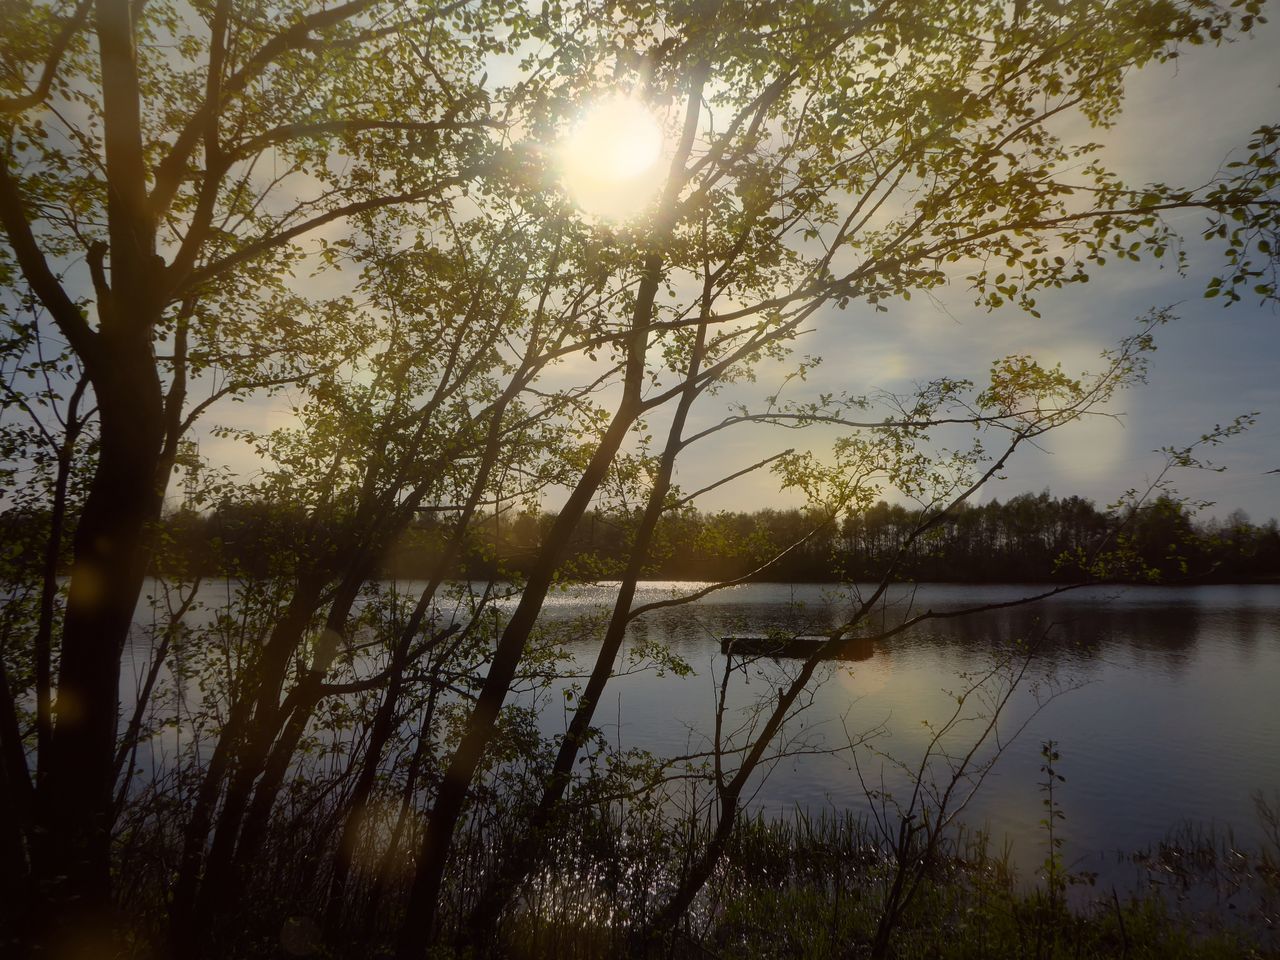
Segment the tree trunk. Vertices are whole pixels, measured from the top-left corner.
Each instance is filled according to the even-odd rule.
[[[247,687],[234,705],[205,772],[192,816],[184,835],[184,850],[170,910],[170,950],[175,959],[196,956],[212,918],[210,907],[224,898],[230,879],[231,854],[253,783],[261,769],[279,727],[279,696],[289,661],[317,607],[322,588],[321,578],[304,573],[284,614],[273,629],[256,670],[255,682]],[[218,798],[228,773],[233,777],[218,817],[212,845],[205,855]],[[202,879],[201,866],[207,867]]]
[[[37,757],[36,783],[40,783],[48,762],[53,726],[52,695],[52,642],[58,586],[57,578],[64,540],[68,488],[76,443],[83,426],[78,410],[80,401],[87,386],[87,379],[82,376],[69,399],[66,416],[66,432],[57,456],[57,470],[54,487],[48,537],[46,542],[37,630],[34,641],[36,693]]]
[[[95,244],[88,254],[97,295],[98,331],[90,332],[81,313],[59,289],[52,298],[58,322],[85,362],[98,404],[100,430],[99,457],[73,541],[73,566],[63,627],[60,666],[47,770],[37,805],[45,843],[38,864],[48,916],[42,924],[46,950],[54,956],[71,958],[110,955],[115,945],[109,871],[120,661],[148,563],[150,527],[159,514],[167,478],[158,471],[164,439],[163,396],[151,341],[164,306],[163,264],[155,254],[155,222],[148,207],[133,13],[129,0],[97,0],[94,13],[102,76],[103,148],[110,187],[107,198],[107,244]],[[24,268],[50,292],[57,282],[41,273],[45,265],[28,251]],[[110,287],[102,259],[110,251]]]
[[[436,922],[439,895],[452,844],[453,831],[461,814],[468,791],[496,725],[501,708],[558,565],[576,525],[602,481],[639,410],[640,376],[628,376],[628,387],[618,411],[575,490],[551,529],[537,568],[525,586],[520,601],[500,639],[464,735],[447,768],[426,829],[406,912],[408,920],[402,931],[397,955],[402,960],[419,960],[425,953]]]
[[[0,658],[0,875],[0,897],[5,898],[0,905],[0,917],[5,917],[12,911],[15,918],[20,915],[18,907],[28,899],[24,892],[28,887],[30,864],[29,840],[34,795],[12,690],[3,661]]]
[[[344,897],[353,853],[359,841],[383,752],[394,731],[394,722],[414,637],[421,629],[436,593],[461,551],[470,522],[480,502],[499,452],[503,413],[516,391],[510,388],[493,412],[484,456],[467,501],[455,524],[454,531],[393,650],[387,688],[376,715],[363,761],[349,801],[349,808],[337,850],[328,897],[330,918],[336,917]],[[421,735],[430,737],[429,731],[424,730]]]
[[[597,706],[612,673],[624,639],[636,586],[647,559],[653,535],[664,509],[689,412],[698,394],[696,383],[705,350],[706,324],[698,327],[697,339],[686,375],[686,388],[678,404],[639,528],[635,535],[614,608],[593,669],[561,744],[544,792],[530,820],[524,840],[498,865],[498,875],[485,889],[467,924],[472,943],[491,932],[514,890],[537,864],[545,841],[544,835],[570,782],[573,766],[585,741]]]
[[[424,590],[394,650],[389,670],[388,684],[373,722],[367,747],[348,802],[348,809],[337,848],[328,895],[327,918],[336,919],[343,908],[350,869],[366,818],[368,802],[372,794],[384,750],[392,735],[412,640],[419,631],[441,579],[438,573]],[[453,550],[446,555],[446,562],[452,559]],[[429,738],[429,732],[425,730],[419,735]],[[448,569],[442,562],[440,569]]]
[[[663,249],[674,226],[677,200],[686,176],[684,166],[692,150],[707,68],[700,63],[694,72],[681,141],[673,159],[655,220],[652,246],[645,256],[626,343],[627,358],[622,396],[612,421],[552,528],[518,604],[497,645],[485,682],[467,723],[467,729],[446,770],[426,828],[397,951],[398,960],[421,960],[433,935],[439,908],[439,896],[456,826],[469,789],[496,726],[498,716],[554,576],[576,526],[604,480],[628,432],[643,411],[642,394],[649,334],[656,295],[662,279]]]
[[[163,493],[157,473],[163,439],[161,395],[148,335],[131,338],[108,352],[117,361],[107,382],[95,384],[101,427],[98,464],[74,538],[74,559],[63,629],[60,664],[46,779],[40,786],[39,811],[45,844],[38,861],[54,925],[75,942],[54,949],[72,956],[90,949],[110,930],[109,849],[113,815],[113,793],[120,663],[149,559],[150,527],[159,515]]]

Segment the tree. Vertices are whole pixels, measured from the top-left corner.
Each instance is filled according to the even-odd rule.
[[[946,262],[977,261],[972,279],[983,303],[995,308],[1012,299],[1035,315],[1035,291],[1087,278],[1086,266],[1112,253],[1163,252],[1171,236],[1158,214],[1175,206],[1215,206],[1204,194],[1124,186],[1099,166],[1088,167],[1093,182],[1082,188],[1054,175],[1078,153],[1060,144],[1047,129],[1050,118],[1073,108],[1104,124],[1118,107],[1123,67],[1170,56],[1176,42],[1218,36],[1231,23],[1228,13],[1202,8],[1118,11],[1102,7],[1043,10],[1006,30],[1003,7],[947,11],[885,4],[863,9],[755,6],[739,12],[758,30],[747,39],[722,33],[708,7],[667,10],[660,26],[643,11],[612,11],[599,21],[558,9],[580,49],[589,39],[620,84],[631,70],[640,89],[684,105],[676,120],[683,133],[663,190],[637,239],[643,264],[638,297],[620,332],[628,384],[597,454],[613,457],[625,425],[643,412],[740,371],[743,364],[784,346],[821,305],[863,299],[872,303],[944,282]],[[447,862],[451,835],[568,530],[603,477],[603,462],[593,459],[558,522],[496,652],[495,661],[429,821],[409,912],[432,917]],[[771,404],[766,411],[733,416],[724,423],[830,423],[905,431],[933,424],[932,411],[860,423],[852,413],[869,405],[863,397],[825,397],[818,404]],[[1071,382],[1022,358],[1011,358],[1000,367],[981,406],[963,419],[1036,417],[1039,407],[1019,408],[1028,393]],[[427,923],[405,929],[400,956],[418,956],[431,934]],[[637,365],[654,362],[659,392],[640,406]],[[671,349],[648,359],[670,341],[695,372],[681,385]],[[699,112],[703,101],[724,124],[704,125]],[[950,398],[957,385],[940,381],[936,394]]]
[[[926,432],[946,421],[1013,431],[1060,423],[1036,399],[1064,393],[1078,416],[1094,401],[1082,381],[1016,356],[999,363],[985,392],[942,378],[909,397],[770,398],[686,435],[689,405],[787,352],[824,308],[905,298],[962,274],[988,308],[1014,304],[1038,318],[1037,293],[1083,280],[1107,259],[1165,255],[1174,239],[1165,211],[1202,209],[1234,262],[1214,290],[1266,279],[1248,256],[1273,249],[1276,136],[1263,127],[1244,166],[1197,191],[1166,185],[1127,185],[1054,132],[1053,120],[1073,113],[1104,127],[1118,112],[1126,70],[1173,58],[1182,44],[1215,42],[1256,22],[1259,3],[1082,0],[1073,4],[799,3],[544,4],[537,14],[486,0],[410,7],[355,0],[331,6],[82,2],[72,6],[20,5],[5,30],[0,272],[16,279],[10,319],[71,364],[54,392],[71,399],[81,373],[96,414],[94,453],[74,531],[72,576],[60,632],[57,697],[40,755],[30,859],[47,901],[90,930],[109,903],[109,853],[120,662],[182,433],[217,399],[296,382],[314,386],[322,410],[369,420],[359,438],[368,478],[396,412],[362,409],[361,385],[340,375],[343,363],[371,346],[351,299],[316,296],[289,274],[307,264],[329,279],[351,266],[352,239],[325,231],[358,229],[380,237],[374,256],[395,263],[397,233],[417,234],[422,248],[402,268],[429,277],[442,268],[429,225],[454,223],[464,235],[497,209],[516,210],[532,236],[562,240],[523,249],[538,297],[570,322],[537,364],[575,355],[595,365],[553,417],[581,442],[561,481],[571,493],[545,536],[433,801],[410,902],[420,918],[435,911],[455,831],[575,528],[655,417],[678,412],[643,484],[647,498],[628,582],[638,575],[656,515],[672,506],[671,460],[683,449],[740,427],[829,425],[857,432],[834,450],[854,479],[829,478],[824,507],[856,499],[869,448],[887,444],[890,479],[916,483],[919,496],[956,488],[952,476],[927,476]],[[225,741],[243,763],[218,858],[231,858],[255,781],[287,761],[309,709],[289,728],[281,684],[332,575],[352,597],[370,573],[369,554],[407,516],[402,505],[440,488],[432,477],[377,479],[351,515],[355,560],[304,581],[259,687]],[[622,91],[664,115],[672,150],[651,207],[627,223],[606,224],[566,209],[552,164],[555,146],[581,104]],[[455,436],[466,411],[424,405],[431,383],[406,383],[401,400],[425,431]],[[214,768],[186,845],[202,849],[223,776]],[[433,933],[429,922],[406,925],[400,955],[419,957]],[[815,493],[794,459],[770,456],[788,482]],[[330,451],[347,438],[315,421],[311,441]],[[555,265],[560,241],[590,282]],[[516,443],[500,426],[493,441],[511,455]],[[1106,385],[1131,379],[1134,368],[1112,371]],[[895,517],[889,535],[903,540],[906,517]],[[538,309],[518,313],[517,325],[536,324]],[[484,375],[458,381],[483,395]],[[258,814],[268,816],[274,792],[266,788]],[[17,762],[6,773],[23,793]],[[486,483],[466,488],[480,502]]]
[[[310,304],[290,288],[288,273],[303,261],[301,242],[362,212],[442,198],[469,179],[479,161],[472,135],[495,122],[478,82],[480,57],[498,50],[489,9],[474,13],[461,4],[408,8],[359,0],[316,10],[303,3],[255,9],[229,3],[135,5],[123,0],[73,4],[16,4],[6,14],[0,200],[4,269],[19,279],[10,316],[69,349],[90,387],[97,418],[96,458],[75,528],[71,582],[61,629],[57,702],[42,762],[37,835],[45,840],[33,863],[54,901],[97,915],[108,898],[108,844],[119,661],[148,562],[151,540],[181,436],[211,399],[191,400],[194,385],[207,385],[215,398],[289,380],[342,354],[339,304]],[[396,116],[368,116],[367,105],[398,103]]]

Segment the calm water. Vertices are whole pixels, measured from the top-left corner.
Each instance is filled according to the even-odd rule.
[[[929,737],[927,725],[950,715],[964,675],[982,671],[1011,641],[1046,636],[1027,683],[1012,700],[1000,726],[1004,752],[961,818],[967,825],[989,829],[996,844],[1012,840],[1014,859],[1028,875],[1043,857],[1040,741],[1058,740],[1065,783],[1058,790],[1067,862],[1115,877],[1114,854],[1148,848],[1186,822],[1233,834],[1248,845],[1262,840],[1252,794],[1280,792],[1280,585],[1080,590],[1029,606],[934,622],[874,646],[862,660],[822,669],[809,707],[783,730],[793,752],[757,775],[750,788],[750,808],[772,815],[870,809],[852,757],[868,783],[903,797],[909,783],[892,761],[917,764]],[[646,670],[614,680],[595,718],[612,743],[670,756],[708,750],[725,659],[718,640],[779,630],[795,634],[820,633],[848,614],[852,597],[825,585],[755,584],[726,590],[691,605],[652,613],[632,625],[628,650],[662,640],[693,669],[689,677]],[[876,615],[886,626],[925,610],[943,611],[1018,599],[1036,587],[925,585],[896,591]],[[607,610],[615,589],[605,584],[550,597],[543,617],[564,632],[565,649],[585,673],[595,656],[599,628],[579,619]],[[762,660],[732,678],[726,729],[750,723],[752,704],[770,696],[795,663]],[[542,701],[541,725],[548,734],[563,731],[568,715],[560,685]],[[691,584],[642,584],[637,604],[667,598]],[[946,743],[963,749],[979,727],[973,719]],[[849,751],[849,738],[879,728],[869,747]]]
[[[1081,590],[1024,607],[938,621],[876,645],[867,659],[828,670],[808,710],[784,732],[809,750],[835,749],[854,734],[884,725],[872,745],[895,760],[917,763],[928,739],[924,724],[944,721],[956,704],[944,691],[960,689],[960,675],[982,671],[1010,640],[1045,636],[1029,680],[1051,670],[1057,681],[1016,695],[1000,728],[1008,735],[1025,722],[961,817],[968,825],[989,828],[995,842],[1012,840],[1015,860],[1028,872],[1044,857],[1040,743],[1058,740],[1065,783],[1058,786],[1068,861],[1083,869],[1105,868],[1102,861],[1155,844],[1186,822],[1233,834],[1245,844],[1262,840],[1252,794],[1280,792],[1280,586],[1215,586]],[[616,742],[672,755],[706,748],[713,723],[718,679],[725,667],[718,640],[725,635],[759,635],[773,629],[796,633],[818,632],[838,622],[852,601],[828,586],[757,584],[727,590],[688,607],[652,613],[632,628],[632,640],[663,639],[695,669],[690,677],[639,675],[617,679],[597,714],[597,721]],[[770,814],[870,808],[847,752],[782,758],[757,782],[750,806]],[[1037,591],[1032,587],[937,585],[897,590],[879,614],[887,625],[924,610],[941,611],[1012,600]],[[907,782],[885,758],[864,749],[857,758],[865,780],[904,796]],[[730,703],[742,707],[779,681],[786,665],[763,661],[744,687],[738,675]],[[553,600],[546,613],[565,620],[611,600],[612,589],[602,586]],[[660,599],[689,585],[647,584],[636,602]],[[587,637],[571,648],[585,665],[594,655],[594,643]],[[543,716],[548,731],[563,729],[563,709],[549,709]],[[971,722],[947,743],[962,747],[977,729]]]

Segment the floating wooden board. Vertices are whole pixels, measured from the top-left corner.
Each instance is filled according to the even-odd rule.
[[[874,651],[872,640],[865,638],[845,638],[825,649],[829,642],[826,637],[795,637],[789,638],[767,637],[726,637],[721,639],[721,654],[744,656],[766,656],[776,658],[807,659],[819,653],[822,659],[859,661],[869,659]]]

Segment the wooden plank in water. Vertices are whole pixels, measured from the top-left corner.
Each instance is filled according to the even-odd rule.
[[[766,656],[775,658],[808,659],[821,651],[821,658],[858,661],[869,659],[874,651],[871,639],[856,637],[842,639],[823,651],[829,640],[824,637],[725,637],[721,639],[721,654],[744,656]]]

